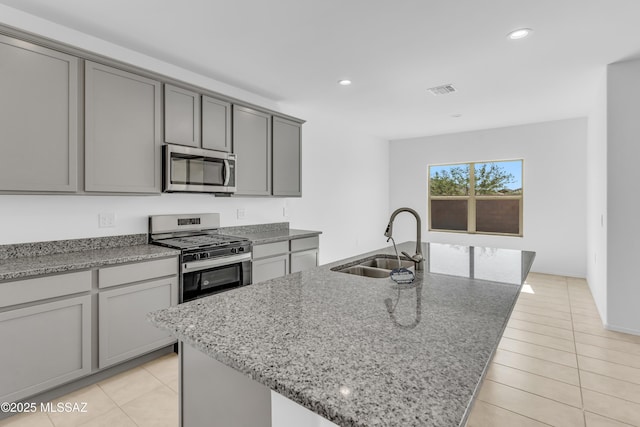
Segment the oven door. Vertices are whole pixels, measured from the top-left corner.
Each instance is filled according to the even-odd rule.
[[[185,302],[220,292],[246,285],[251,284],[251,254],[249,253],[199,261],[195,261],[182,264],[182,289],[180,297],[180,302]]]
[[[163,153],[164,163],[164,192],[198,192],[221,193],[235,193],[235,155],[223,152],[171,145],[165,145]]]

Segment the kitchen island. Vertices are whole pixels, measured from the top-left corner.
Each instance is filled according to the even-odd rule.
[[[149,318],[157,326],[170,332],[181,341],[181,417],[184,427],[190,427],[207,420],[207,426],[259,425],[271,426],[270,392],[280,402],[281,396],[340,426],[457,426],[463,424],[477,387],[491,358],[535,256],[534,252],[425,243],[422,248],[426,259],[424,272],[416,272],[416,280],[410,285],[400,285],[387,278],[371,278],[335,271],[380,254],[393,254],[393,248],[385,248],[345,260],[183,304],[150,314]],[[407,242],[397,246],[399,251],[413,251],[415,242]],[[332,425],[319,419],[305,425]],[[274,427],[279,425],[273,413]]]

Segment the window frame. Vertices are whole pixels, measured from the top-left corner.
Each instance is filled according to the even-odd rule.
[[[427,167],[428,217],[428,232],[446,232],[464,234],[474,234],[489,235],[511,237],[523,237],[523,210],[524,188],[524,158],[509,159],[447,163],[428,164]],[[521,161],[521,193],[518,195],[501,196],[485,195],[475,195],[475,165],[487,163],[512,162]],[[518,233],[508,233],[476,231],[476,206],[477,200],[519,200],[519,204]],[[444,166],[457,166],[466,164],[469,168],[469,195],[465,196],[431,196],[431,167]],[[431,204],[432,200],[467,200],[467,230],[434,229],[432,225]]]

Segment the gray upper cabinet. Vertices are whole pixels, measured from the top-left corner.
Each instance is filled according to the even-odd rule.
[[[301,186],[301,124],[290,120],[274,116],[273,119],[273,196],[280,196],[299,197],[302,195]]]
[[[48,191],[75,192],[77,188],[78,138],[78,60],[69,55],[0,35],[0,141],[2,148],[0,159],[0,191]]]
[[[202,95],[202,148],[228,152],[232,152],[231,133],[231,104],[228,102]]]
[[[236,176],[237,190],[237,195],[267,196],[271,194],[271,115],[263,112],[240,106],[233,105],[233,144],[234,152],[237,156]]]
[[[190,146],[200,148],[200,125],[201,121],[200,100],[200,95],[195,92],[165,84],[164,87],[164,106],[165,142],[175,144]]]
[[[85,65],[85,191],[108,192],[160,193],[161,187],[161,83],[157,81],[99,64],[87,61]]]

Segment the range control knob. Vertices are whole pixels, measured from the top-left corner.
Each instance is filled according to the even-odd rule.
[[[243,247],[239,247],[238,250],[238,252],[244,252],[245,250],[245,248]]]
[[[195,260],[199,260],[200,258],[200,254],[197,253],[193,255],[193,257]]]
[[[231,248],[231,252],[233,253],[237,253],[239,252],[239,248]]]

